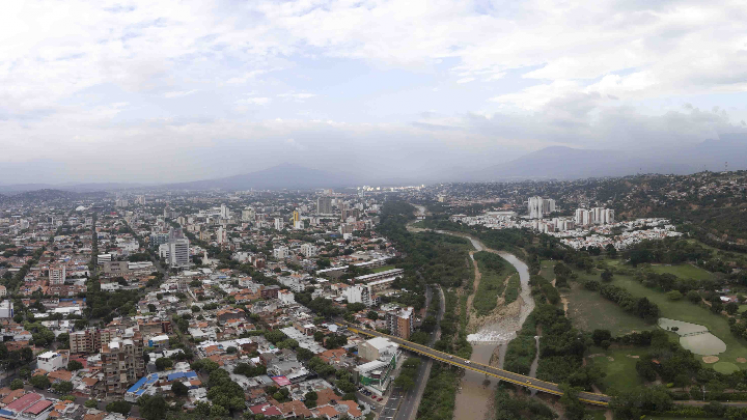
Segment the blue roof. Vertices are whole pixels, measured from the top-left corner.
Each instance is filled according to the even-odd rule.
[[[129,388],[127,392],[134,392],[138,390],[145,383],[148,378],[146,377],[142,377],[130,388]]]
[[[176,372],[168,375],[167,378],[168,381],[172,381],[176,379],[197,377],[197,374],[193,371],[190,371],[186,372]]]
[[[0,409],[0,415],[10,417],[15,417],[15,414],[9,411],[4,409]]]

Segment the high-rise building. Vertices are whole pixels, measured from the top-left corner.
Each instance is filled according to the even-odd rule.
[[[230,217],[230,211],[226,205],[225,204],[221,204],[220,215],[221,218],[225,219],[229,219]]]
[[[254,221],[255,219],[255,213],[256,215],[254,208],[250,207],[246,207],[242,212],[242,221],[247,222]]]
[[[615,222],[615,213],[613,209],[605,209],[604,213],[605,223],[606,224],[611,224]]]
[[[227,233],[226,229],[222,226],[217,229],[216,234],[216,242],[219,244],[223,244],[227,242]]]
[[[317,213],[327,215],[333,214],[332,207],[332,199],[329,197],[319,197],[317,201]]]
[[[387,327],[392,335],[408,340],[414,330],[414,307],[409,307],[389,312],[386,313],[386,321]]]
[[[81,331],[71,332],[69,335],[69,345],[71,354],[80,353],[94,353],[100,351],[103,345],[113,340],[117,335],[117,331],[114,329],[97,329],[94,328]]]
[[[294,210],[292,214],[292,221],[294,225],[295,226],[300,220],[300,215],[299,211],[295,210]]]
[[[104,381],[107,392],[124,392],[145,374],[145,365],[143,355],[143,340],[140,332],[136,332],[132,338],[115,338],[108,343],[102,346],[101,355],[102,366],[104,375]]]
[[[547,199],[538,196],[530,197],[528,203],[529,219],[539,219],[552,213],[556,211],[555,200],[551,199]]]
[[[65,283],[66,277],[66,267],[64,263],[55,263],[50,265],[49,272],[49,285],[61,285]]]
[[[282,218],[275,218],[274,221],[274,228],[279,231],[283,230],[284,226],[284,223]]]
[[[168,243],[169,239],[169,234],[167,233],[151,233],[149,237],[149,242],[150,246],[155,248],[156,247],[160,246],[160,245]]]
[[[182,238],[180,239],[175,239],[168,243],[168,256],[169,266],[172,268],[188,268],[190,265],[189,261],[190,249],[189,251],[190,243],[187,238]]]

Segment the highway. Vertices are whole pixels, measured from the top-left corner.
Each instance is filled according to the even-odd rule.
[[[438,351],[432,348],[411,342],[400,338],[361,328],[353,324],[343,323],[349,330],[363,335],[385,337],[398,344],[402,348],[450,365],[483,373],[510,383],[550,394],[559,395],[563,394],[558,384],[548,382],[489,366],[477,363]],[[578,399],[586,403],[601,406],[607,406],[612,398],[607,395],[580,391]]]

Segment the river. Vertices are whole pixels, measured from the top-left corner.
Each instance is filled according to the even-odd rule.
[[[535,305],[529,284],[529,274],[527,265],[512,254],[504,252],[499,252],[486,248],[481,241],[467,235],[458,235],[468,238],[477,251],[485,250],[497,253],[515,267],[520,276],[521,290],[520,296],[521,306],[518,313],[504,317],[481,327],[478,331],[468,336],[473,348],[470,360],[484,364],[489,364],[497,347],[500,353],[500,367],[502,367],[507,343],[514,338]],[[476,372],[467,370],[462,378],[460,391],[457,395],[454,413],[454,419],[485,419],[489,415],[492,402],[493,392],[497,383],[497,379]],[[443,234],[453,234],[445,231],[437,231]]]
[[[496,253],[514,266],[520,276],[521,289],[520,298],[520,309],[514,313],[499,318],[480,327],[478,331],[468,335],[468,340],[472,344],[473,350],[470,360],[476,362],[489,365],[494,352],[498,349],[500,356],[499,367],[503,368],[503,362],[507,345],[516,335],[529,315],[534,310],[535,304],[529,284],[530,277],[527,265],[514,255],[506,252],[489,249],[479,240],[466,234],[437,230],[437,233],[463,237],[470,240],[476,252],[485,251]],[[493,393],[498,379],[466,369],[461,382],[461,388],[457,395],[454,413],[454,419],[458,420],[467,419],[487,419],[491,411]],[[419,216],[425,216],[426,210],[425,206],[415,205]],[[423,229],[407,227],[414,231],[422,231]],[[474,259],[471,254],[473,265]]]

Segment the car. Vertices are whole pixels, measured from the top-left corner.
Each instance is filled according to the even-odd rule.
[[[448,355],[449,359],[453,359],[453,356],[449,355],[449,357]]]
[[[470,361],[468,360],[463,363],[467,364],[470,364]]]

